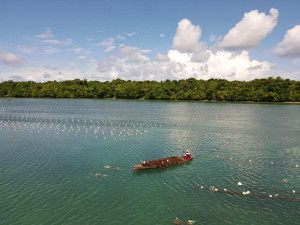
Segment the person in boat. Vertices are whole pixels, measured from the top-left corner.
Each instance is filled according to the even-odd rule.
[[[191,152],[190,154],[189,150],[185,150],[187,151],[184,151],[184,160],[190,159],[191,157]]]

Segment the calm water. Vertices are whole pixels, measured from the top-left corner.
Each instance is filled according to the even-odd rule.
[[[80,224],[107,224],[111,225],[130,224],[159,224],[164,225],[171,224],[176,217],[195,220],[196,224],[300,224],[300,202],[285,200],[226,194],[191,188],[201,185],[208,189],[212,184],[216,188],[270,195],[277,194],[291,198],[300,198],[300,129],[300,105],[205,103],[183,102],[159,102],[103,100],[14,99],[10,102],[6,102],[1,99],[0,106],[0,224]],[[133,173],[130,167],[140,161],[181,154],[184,149],[190,149],[195,158],[191,163],[165,169],[160,169]],[[107,165],[121,170],[106,169]],[[242,182],[245,187],[238,187],[237,182]],[[297,190],[294,196],[291,190]]]

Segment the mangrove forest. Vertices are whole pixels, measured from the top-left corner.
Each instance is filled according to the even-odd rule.
[[[199,80],[192,78],[179,80],[153,81],[135,81],[116,79],[117,80],[103,82],[82,80],[78,79],[62,81],[50,81],[41,83],[30,81],[22,81],[18,82],[9,80],[0,83],[0,97],[15,97],[38,98],[106,98],[129,99],[166,100],[198,100],[221,101],[244,101],[267,102],[300,102],[300,81],[285,79],[279,77],[275,78],[270,77],[265,79],[257,79],[250,81],[229,81],[222,79]]]

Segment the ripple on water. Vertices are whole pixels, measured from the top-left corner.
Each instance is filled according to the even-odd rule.
[[[298,202],[225,194],[191,188],[200,185],[222,189],[256,192],[275,195],[277,190],[282,191],[280,195],[294,196],[287,191],[300,190],[299,168],[294,167],[299,161],[299,123],[296,116],[299,108],[279,105],[216,104],[118,101],[62,100],[49,100],[17,99],[0,114],[1,157],[0,196],[3,206],[1,211],[5,217],[4,224],[155,224],[171,224],[176,217],[196,220],[196,224],[299,224]],[[181,154],[184,149],[190,149],[195,159],[190,163],[163,169],[133,173],[131,166],[142,160],[148,160]],[[122,168],[121,170],[105,169],[105,165]],[[93,177],[96,173],[108,175],[105,177]],[[245,187],[236,186],[240,180]],[[293,123],[289,123],[285,118],[289,118]],[[282,179],[287,179],[288,183],[283,183]]]

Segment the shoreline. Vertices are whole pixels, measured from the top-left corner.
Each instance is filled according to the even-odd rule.
[[[173,99],[175,100],[161,99],[147,99],[141,98],[137,99],[125,98],[114,98],[116,97],[110,98],[60,98],[42,97],[38,97],[34,98],[28,97],[0,97],[0,102],[9,102],[13,100],[14,99],[62,99],[67,100],[67,99],[71,100],[80,99],[99,100],[120,100],[139,101],[152,101],[171,102],[192,102],[211,103],[246,103],[253,104],[257,103],[262,104],[300,104],[300,102],[280,102],[260,101],[229,101],[209,100],[181,100]]]

